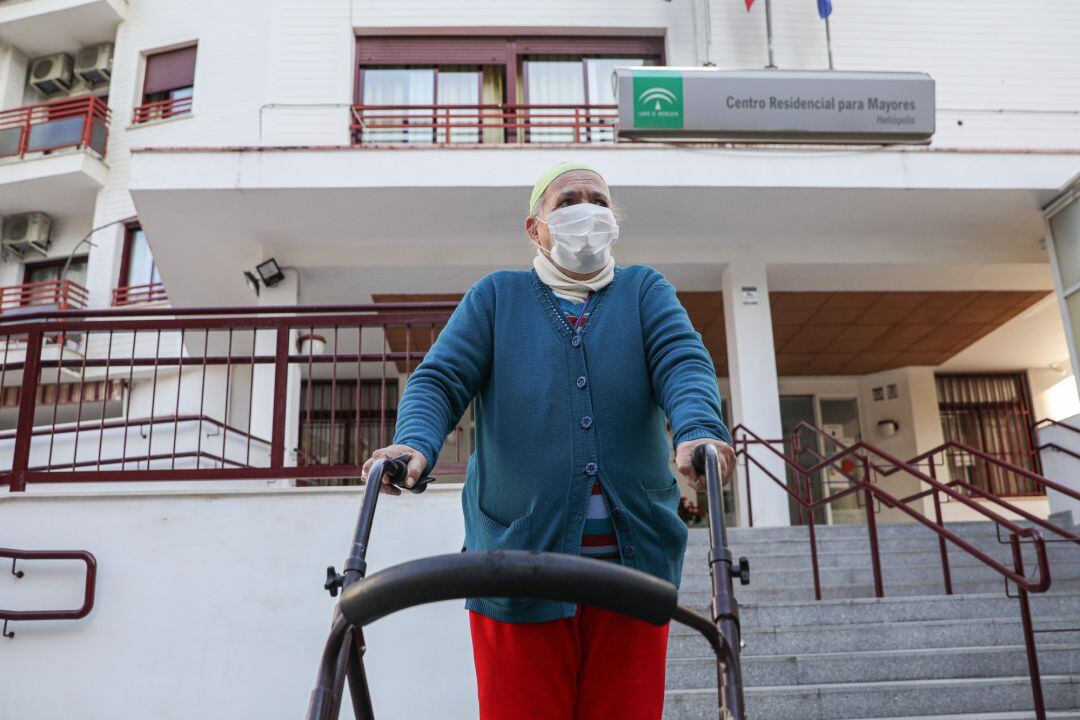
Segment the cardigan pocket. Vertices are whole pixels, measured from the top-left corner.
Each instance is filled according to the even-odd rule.
[[[678,507],[680,492],[677,481],[673,477],[670,484],[660,488],[651,488],[642,483],[641,486],[647,498],[657,535],[668,564],[673,567],[681,567],[682,555],[685,551],[689,531],[685,523],[678,515]]]
[[[501,541],[512,542],[513,536],[517,536],[518,543],[523,540],[527,543],[529,535],[526,531],[530,528],[531,512],[515,519],[508,526],[500,523],[487,514],[484,510],[477,505],[478,514],[485,533],[498,545],[498,549],[532,549],[527,547],[516,547],[504,546]]]
[[[530,526],[532,511],[514,520],[508,525],[504,525],[487,514],[477,504],[476,506],[481,532],[484,537],[481,541],[485,551],[512,550],[533,550]],[[526,597],[487,597],[486,601],[497,607],[506,608],[511,608],[519,606],[532,600]]]

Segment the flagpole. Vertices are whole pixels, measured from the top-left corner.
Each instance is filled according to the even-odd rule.
[[[833,70],[834,68],[831,40],[831,36],[829,20],[829,16],[825,16],[825,24],[827,44],[828,60],[828,64],[829,70]]]
[[[771,5],[770,0],[765,0],[765,8],[767,35],[768,57],[767,69],[775,69],[773,39],[771,17]]]

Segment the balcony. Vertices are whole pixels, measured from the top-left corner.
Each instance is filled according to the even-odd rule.
[[[117,25],[126,18],[127,0],[14,0],[0,3],[0,44],[12,45],[32,58],[57,52],[74,53],[80,46],[114,41]]]
[[[352,110],[351,135],[353,145],[377,147],[382,146],[415,145],[580,144],[613,143],[616,139],[615,130],[618,114],[616,105],[547,105],[491,104],[487,105],[355,105]]]
[[[159,282],[154,282],[140,285],[126,286],[120,286],[113,289],[112,306],[122,306],[164,303],[169,300],[163,283]]]
[[[88,291],[80,285],[70,280],[51,280],[39,282],[0,287],[0,314],[8,317],[23,312],[35,312],[51,310],[81,309],[87,307]]]
[[[138,106],[134,109],[132,123],[139,124],[185,115],[191,112],[193,99],[190,95],[185,97],[177,97],[159,101],[147,103]]]
[[[27,484],[112,481],[289,480],[301,485],[354,483],[369,452],[392,440],[398,395],[455,308],[455,302],[387,303],[334,308],[263,307],[256,312],[227,308],[179,309],[163,308],[95,310],[60,314],[59,294],[30,289],[9,290],[14,308],[27,296],[49,298],[32,309],[49,307],[49,311],[0,316],[0,485],[22,490]],[[473,444],[468,413],[446,442],[439,464],[441,476],[461,476]]]
[[[42,210],[53,215],[65,216],[91,207],[97,192],[104,186],[107,177],[106,154],[110,113],[105,101],[95,95],[57,100],[0,112],[0,215]]]

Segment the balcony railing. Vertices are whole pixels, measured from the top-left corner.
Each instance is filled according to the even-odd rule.
[[[66,148],[74,148],[90,151],[103,158],[106,151],[110,111],[104,100],[92,95],[63,99],[4,111],[0,111],[0,158],[16,157],[22,158],[29,154],[48,152]]]
[[[398,395],[447,320],[456,303],[439,302],[317,307],[180,309],[163,307],[31,312],[10,319],[0,314],[0,348],[18,339],[18,352],[0,351],[0,386],[20,387],[15,431],[0,435],[0,483],[18,491],[33,483],[294,479],[298,484],[356,482],[369,452],[392,442]],[[462,475],[473,446],[468,414],[449,435],[438,463],[438,475]],[[124,398],[79,392],[66,405],[59,402],[60,393],[39,393],[40,386],[123,382]],[[50,344],[63,344],[77,337],[83,353],[57,353]]]
[[[616,140],[617,105],[485,104],[480,105],[357,105],[353,107],[351,129],[353,144],[365,146],[404,145],[503,144],[538,144],[547,143],[570,144],[610,143]]]
[[[146,103],[136,107],[133,114],[133,124],[139,124],[191,113],[193,97],[187,96]]]
[[[85,308],[88,300],[88,291],[80,285],[70,280],[51,280],[10,286],[0,287],[0,314],[9,314],[15,312],[29,312],[50,309],[64,310]]]
[[[154,282],[145,284],[128,286],[120,286],[113,289],[112,306],[118,306],[166,302],[168,298],[163,282]]]

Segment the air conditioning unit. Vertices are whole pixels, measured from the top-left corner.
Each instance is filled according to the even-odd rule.
[[[50,245],[51,217],[45,213],[41,212],[32,212],[8,217],[3,225],[2,234],[2,242],[3,250],[21,258],[32,252],[46,254]]]
[[[73,61],[70,55],[62,52],[52,55],[39,58],[32,62],[30,71],[29,84],[45,95],[54,95],[70,88],[73,80]]]
[[[107,83],[111,75],[114,44],[106,42],[82,48],[76,55],[74,73],[92,87]]]

